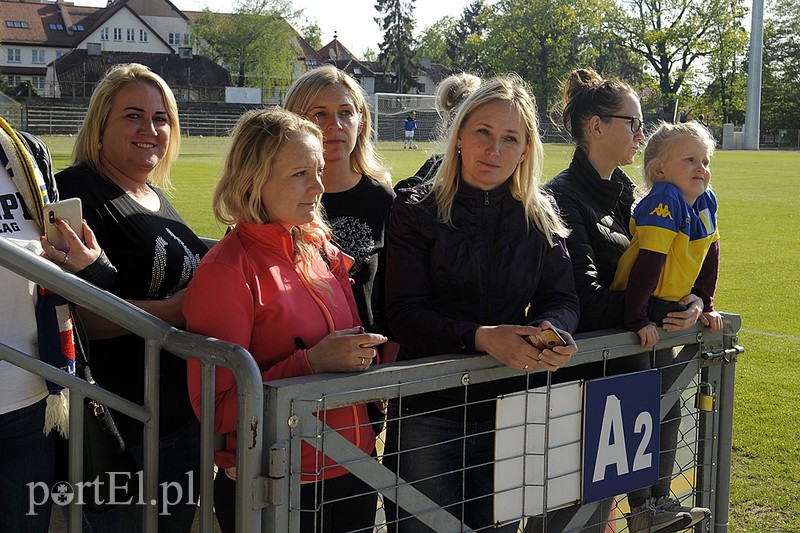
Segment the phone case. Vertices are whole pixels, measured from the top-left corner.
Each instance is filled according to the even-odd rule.
[[[82,208],[80,198],[71,198],[45,205],[44,215],[45,231],[45,235],[48,241],[56,248],[63,251],[67,247],[66,242],[60,231],[55,225],[56,219],[60,219],[66,222],[75,232],[81,240],[83,240],[82,219]]]
[[[543,330],[538,334],[525,337],[525,340],[540,350],[557,346],[563,346],[567,344],[565,340],[557,331],[548,328]]]

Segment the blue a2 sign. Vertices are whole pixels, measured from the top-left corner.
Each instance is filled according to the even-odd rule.
[[[587,503],[625,493],[634,489],[654,485],[658,476],[658,465],[660,425],[660,374],[657,369],[642,372],[587,381],[585,389],[583,471],[583,502]]]

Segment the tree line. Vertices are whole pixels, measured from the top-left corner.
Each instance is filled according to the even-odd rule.
[[[703,116],[708,123],[744,123],[749,44],[749,3],[744,0],[500,0],[493,2],[474,0],[456,17],[447,16],[423,28],[418,40],[408,31],[402,41],[413,50],[415,59],[426,57],[453,70],[488,76],[511,71],[518,72],[531,86],[541,111],[550,114],[558,112],[561,83],[574,67],[591,66],[606,76],[617,75],[641,90],[644,112],[659,116]],[[765,13],[761,129],[765,132],[800,127],[800,4],[795,0],[772,0]],[[384,14],[382,30],[389,31],[389,20],[401,20],[404,27],[413,26],[414,0],[376,0],[375,9]],[[392,39],[380,44],[380,58],[388,65],[396,65]]]
[[[640,90],[644,113],[662,116],[702,114],[711,125],[744,123],[749,41],[749,3],[744,0],[496,0],[474,0],[457,16],[446,16],[417,31],[414,14],[415,0],[375,0],[376,21],[384,37],[376,52],[369,50],[363,59],[377,59],[391,75],[398,93],[414,92],[416,67],[424,57],[455,72],[463,71],[485,76],[515,71],[529,83],[542,113],[558,113],[561,83],[573,68],[590,65],[605,76],[618,75]],[[204,53],[229,67],[238,85],[289,84],[292,78],[290,22],[315,48],[321,47],[319,26],[306,20],[287,0],[244,0],[233,14],[204,13],[193,25],[193,33]],[[795,0],[770,0],[765,15],[762,85],[762,132],[800,128],[800,3]]]

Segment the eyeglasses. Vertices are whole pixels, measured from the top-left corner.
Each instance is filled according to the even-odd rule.
[[[629,125],[631,133],[636,133],[642,130],[643,125],[643,121],[638,117],[630,116],[607,114],[602,115],[596,115],[602,118],[614,118],[623,119],[629,121]]]

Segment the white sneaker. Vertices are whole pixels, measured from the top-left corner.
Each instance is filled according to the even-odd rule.
[[[630,533],[672,533],[680,531],[688,527],[692,520],[692,516],[688,513],[681,511],[664,510],[656,507],[654,498],[650,498],[643,504],[631,509],[630,513],[627,517],[628,528]]]
[[[679,513],[685,513],[690,515],[692,520],[686,527],[690,527],[706,519],[711,517],[711,512],[709,508],[695,507],[686,507],[682,506],[680,501],[676,499],[664,496],[657,499],[654,504],[656,508],[663,511]]]

